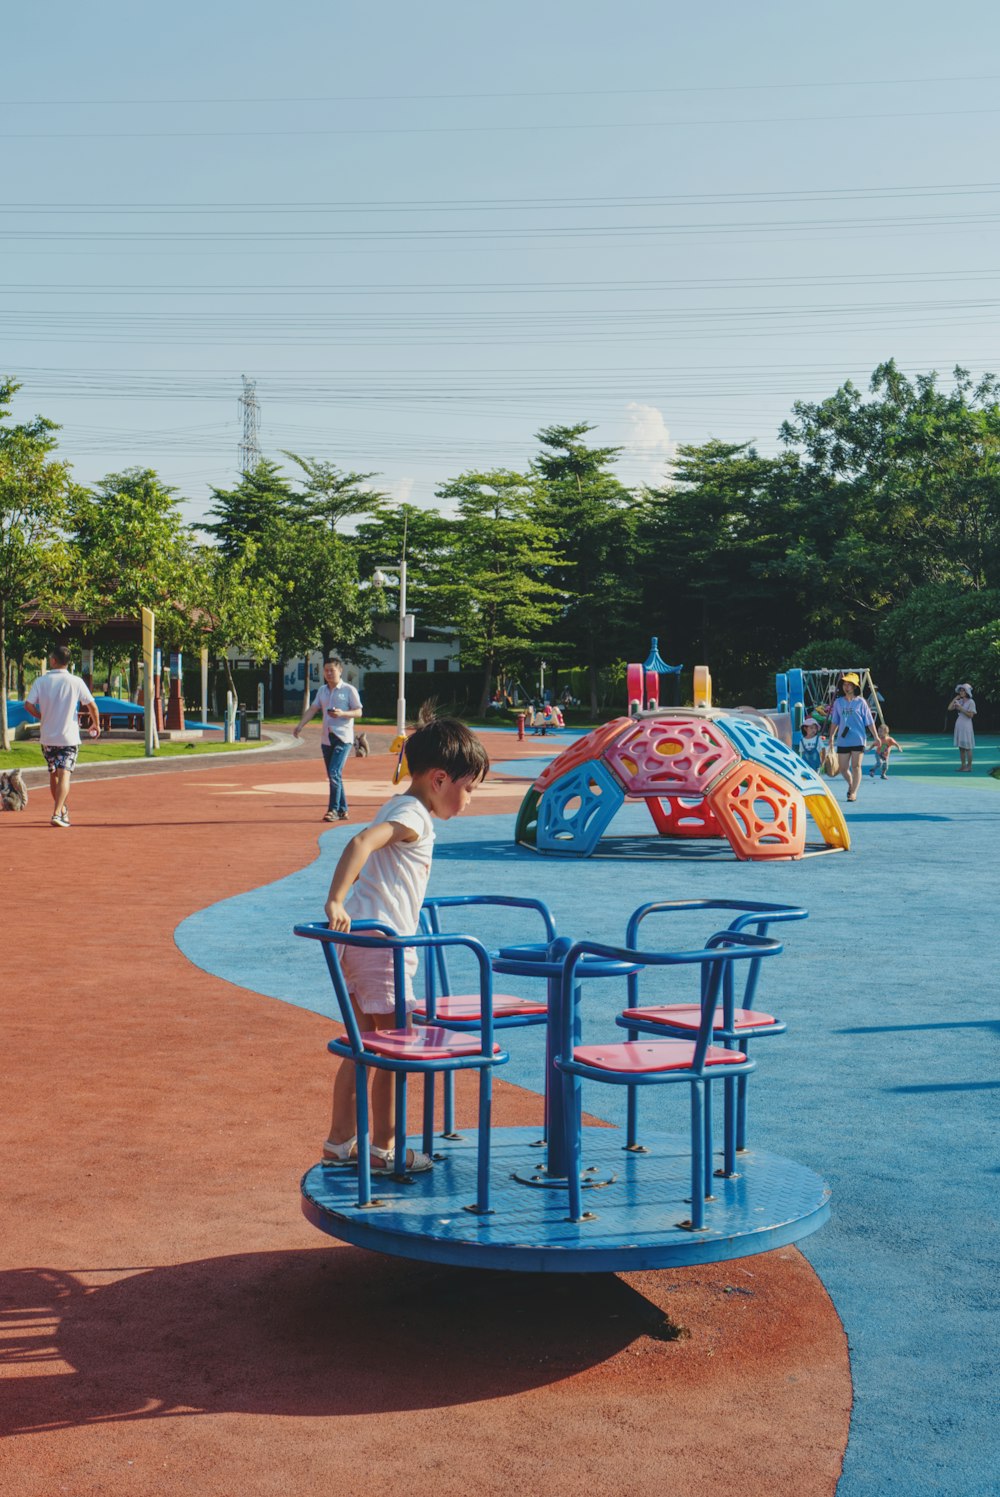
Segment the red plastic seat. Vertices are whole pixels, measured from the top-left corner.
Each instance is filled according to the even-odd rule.
[[[579,1047],[573,1050],[573,1059],[578,1063],[621,1074],[647,1074],[670,1071],[681,1071],[691,1068],[695,1052],[695,1044],[682,1040],[654,1040],[649,1042],[631,1041],[620,1043]],[[745,1064],[745,1057],[741,1051],[709,1046],[706,1053],[705,1065]]]
[[[700,1005],[673,1005],[632,1008],[623,1011],[622,1018],[663,1024],[672,1028],[697,1031],[700,1023],[701,1013]],[[735,1009],[733,1030],[763,1027],[777,1023],[775,1017],[763,1012],[746,1009]],[[721,1011],[716,1011],[713,1020],[713,1030],[725,1029],[725,1018]]]
[[[419,1061],[444,1060],[467,1055],[479,1055],[482,1051],[482,1043],[479,1033],[454,1032],[434,1026],[415,1029],[393,1029],[361,1032],[362,1048],[374,1053],[396,1058],[405,1058]],[[500,1054],[500,1046],[494,1043],[493,1054]],[[342,1036],[342,1042],[349,1043],[348,1036]]]
[[[478,995],[448,995],[437,998],[436,1015],[440,1020],[475,1021],[480,1018],[481,1006]],[[502,1017],[543,1016],[547,1013],[547,1006],[521,997],[494,993],[493,998],[493,1010],[494,1020]],[[414,1012],[416,1017],[423,1018],[427,1015],[426,1003],[420,1003]]]

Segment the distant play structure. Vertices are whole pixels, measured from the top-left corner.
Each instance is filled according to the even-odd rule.
[[[738,860],[757,861],[801,858],[806,852],[807,817],[811,815],[824,841],[808,851],[848,851],[851,840],[841,809],[801,745],[807,673],[797,671],[779,677],[779,701],[775,712],[743,707],[723,710],[713,707],[711,673],[705,664],[693,668],[693,708],[660,706],[660,679],[672,674],[676,699],[681,667],[664,663],[654,636],[646,662],[627,666],[628,717],[616,718],[575,742],[543,769],[522,802],[514,832],[517,843],[544,854],[583,857],[594,855],[609,824],[627,799],[646,802],[657,834],[664,839],[726,839]],[[809,692],[825,689],[822,683],[809,681]]]
[[[627,666],[628,711],[631,716],[643,710],[656,710],[660,704],[661,677],[669,676],[673,678],[673,703],[678,704],[680,674],[683,665],[672,666],[663,661],[659,653],[657,636],[653,636],[649,653],[644,663],[632,663]]]
[[[779,713],[787,713],[791,719],[792,747],[811,763],[817,734],[809,729],[810,720],[823,730],[841,680],[847,672],[855,674],[860,682],[860,694],[866,700],[877,724],[881,726],[885,721],[881,706],[881,698],[868,667],[847,666],[839,668],[822,668],[813,670],[793,669],[776,674],[776,708]]]
[[[779,738],[768,716],[745,709],[723,711],[707,707],[658,709],[611,721],[572,744],[543,770],[523,799],[516,825],[516,842],[545,854],[585,857],[593,854],[618,810],[628,799],[645,801],[658,834],[665,839],[725,838],[738,859],[748,861],[799,858],[806,852],[807,813],[823,837],[822,850],[848,850],[851,840],[840,808],[821,777]]]

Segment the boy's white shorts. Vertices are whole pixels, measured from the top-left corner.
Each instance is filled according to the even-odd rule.
[[[340,950],[340,961],[349,992],[362,1012],[372,1014],[392,1014],[395,1009],[395,995],[392,953],[357,947],[342,946]],[[416,1007],[412,981],[418,967],[417,951],[408,947],[403,954],[407,1015]]]

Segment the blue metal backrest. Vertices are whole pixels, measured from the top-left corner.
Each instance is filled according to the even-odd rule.
[[[451,895],[426,897],[423,903],[420,917],[421,929],[429,934],[442,935],[439,912],[443,909],[466,907],[505,907],[534,910],[541,915],[545,928],[547,942],[555,939],[557,934],[555,924],[548,906],[542,900],[532,897],[521,897],[501,895]],[[435,955],[433,966],[429,960],[425,968],[425,995],[429,1017],[434,1018],[438,984],[440,996],[450,996],[452,992],[445,951],[440,948]]]
[[[694,1070],[701,1069],[713,1032],[713,1020],[719,997],[723,973],[739,960],[758,962],[767,957],[780,955],[784,948],[777,940],[750,933],[728,930],[713,934],[702,949],[679,952],[650,952],[628,947],[618,948],[587,941],[574,943],[565,955],[562,974],[560,1056],[566,1060],[572,1059],[575,1038],[573,994],[576,968],[582,956],[589,954],[640,966],[701,966],[702,1010],[693,1061]],[[630,987],[636,979],[629,976]]]
[[[395,1018],[397,1027],[406,1028],[404,952],[410,948],[427,949],[428,967],[443,947],[460,946],[472,952],[478,964],[480,993],[482,1054],[493,1056],[492,970],[489,955],[481,943],[471,937],[458,934],[431,933],[402,937],[390,927],[373,921],[357,921],[349,932],[332,931],[323,921],[298,924],[293,928],[296,935],[320,941],[352,1050],[359,1058],[364,1052],[359,1025],[350,1000],[337,949],[343,945],[392,953],[395,996]]]
[[[752,927],[757,935],[766,936],[769,924],[808,919],[808,911],[802,907],[788,906],[759,901],[712,899],[654,901],[638,907],[629,918],[626,931],[626,943],[631,947],[637,946],[639,926],[649,915],[701,910],[738,912],[727,928],[730,932],[740,932]],[[759,979],[760,961],[753,961],[748,969],[740,1006],[749,1009],[753,1007]],[[732,1012],[735,1008],[735,970],[730,964],[725,971],[724,1006],[727,1027],[732,1023]],[[629,1007],[638,1006],[638,975],[629,979]]]

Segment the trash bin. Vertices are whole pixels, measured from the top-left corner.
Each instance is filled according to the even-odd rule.
[[[244,710],[242,714],[241,735],[245,741],[261,741],[261,716],[259,712],[255,711]]]

